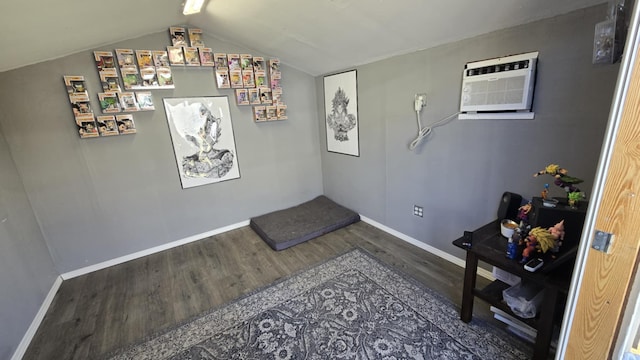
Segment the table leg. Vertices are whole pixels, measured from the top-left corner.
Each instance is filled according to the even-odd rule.
[[[470,322],[472,318],[474,299],[474,291],[476,283],[476,276],[478,264],[478,257],[471,252],[467,251],[466,258],[463,292],[460,317],[462,321],[466,323]]]
[[[540,306],[540,317],[538,323],[536,341],[534,347],[534,353],[533,360],[542,360],[547,359],[553,332],[555,314],[558,296],[558,292],[557,289],[550,287],[546,287],[544,293],[542,302]]]

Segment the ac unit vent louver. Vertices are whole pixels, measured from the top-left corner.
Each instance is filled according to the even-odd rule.
[[[531,112],[534,89],[536,65],[538,56],[538,52],[529,53],[467,63],[463,75],[460,105],[460,113],[518,112]]]

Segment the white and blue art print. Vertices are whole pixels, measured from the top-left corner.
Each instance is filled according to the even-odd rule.
[[[168,98],[163,99],[172,142],[180,177],[182,188],[187,188],[239,178],[240,174],[233,130],[228,100],[226,96],[210,97]]]

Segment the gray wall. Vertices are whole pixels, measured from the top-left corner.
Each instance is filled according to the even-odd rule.
[[[322,81],[283,65],[283,86],[290,120],[272,123],[254,124],[249,107],[236,107],[230,90],[216,90],[211,69],[174,69],[176,90],[153,90],[157,110],[135,114],[137,135],[82,140],[78,137],[61,76],[84,75],[88,80],[93,106],[97,108],[98,77],[90,50],[0,74],[0,175],[0,221],[0,260],[0,285],[4,291],[0,301],[0,358],[12,355],[58,273],[66,272],[243,221],[250,217],[305,201],[323,192],[330,197],[372,219],[437,248],[461,257],[463,253],[450,245],[454,237],[494,219],[500,195],[506,190],[534,197],[548,180],[530,176],[552,161],[568,168],[572,175],[584,178],[583,190],[591,190],[618,69],[617,65],[593,66],[591,60],[594,24],[605,19],[605,5],[555,18],[357,67],[360,129],[360,158],[326,152]],[[429,101],[421,116],[425,125],[457,111],[462,71],[465,62],[528,51],[540,51],[538,79],[534,104],[535,120],[455,120],[435,131],[414,153],[406,148],[418,133],[412,95],[426,91]],[[229,95],[241,175],[239,179],[185,190],[181,188],[161,98],[165,97],[210,96]],[[117,48],[160,50],[170,43],[167,31],[95,49],[108,51]],[[217,52],[252,52],[207,36],[204,41]],[[412,216],[413,204],[424,206],[424,219]],[[563,195],[559,189],[552,189],[552,195]]]
[[[0,353],[0,359],[10,359],[35,316],[58,275],[32,210],[20,177],[12,159],[5,138],[0,130],[0,289],[2,289],[0,297]]]
[[[555,18],[536,22],[454,43],[357,67],[360,145],[360,158],[326,152],[325,125],[320,119],[323,183],[326,195],[374,220],[443,251],[462,257],[463,252],[450,245],[464,230],[471,230],[495,219],[500,196],[506,190],[528,197],[538,196],[545,183],[552,183],[552,178],[532,178],[533,174],[553,162],[569,169],[569,174],[586,180],[580,187],[589,194],[592,187],[619,65],[591,65],[594,25],[606,16],[606,6],[597,6]],[[413,152],[408,149],[418,130],[413,104],[414,93],[427,93],[427,105],[422,112],[422,122],[425,126],[456,112],[459,104],[462,71],[466,62],[539,50],[538,74],[534,102],[535,120],[455,120],[438,128]],[[318,92],[318,112],[323,118],[323,77],[315,79]],[[424,206],[424,218],[413,216],[413,204]],[[564,191],[552,185],[551,196],[564,196]]]
[[[97,94],[100,86],[92,51],[85,52],[0,74],[0,106],[4,114],[1,124],[9,147],[58,271],[63,273],[247,220],[253,216],[308,200],[322,193],[320,157],[314,78],[287,66],[282,66],[284,99],[288,106],[289,120],[257,124],[253,122],[251,106],[236,107],[232,90],[216,90],[212,68],[173,68],[176,90],[153,90],[156,111],[134,113],[138,133],[133,135],[88,139],[79,139],[63,82],[62,75],[85,75],[93,107],[98,110]],[[163,97],[212,96],[229,96],[241,178],[182,190],[162,102]],[[94,49],[105,50],[124,48],[153,50],[164,49],[170,43],[168,31]],[[204,43],[218,52],[251,53],[252,52],[207,36]]]

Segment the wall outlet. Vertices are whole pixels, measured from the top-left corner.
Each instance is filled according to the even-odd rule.
[[[415,111],[420,111],[425,105],[426,107],[426,94],[422,93],[423,94],[415,94],[414,101],[414,107]]]
[[[423,217],[423,207],[416,205],[414,205],[414,209],[413,213],[414,215],[419,217]]]

